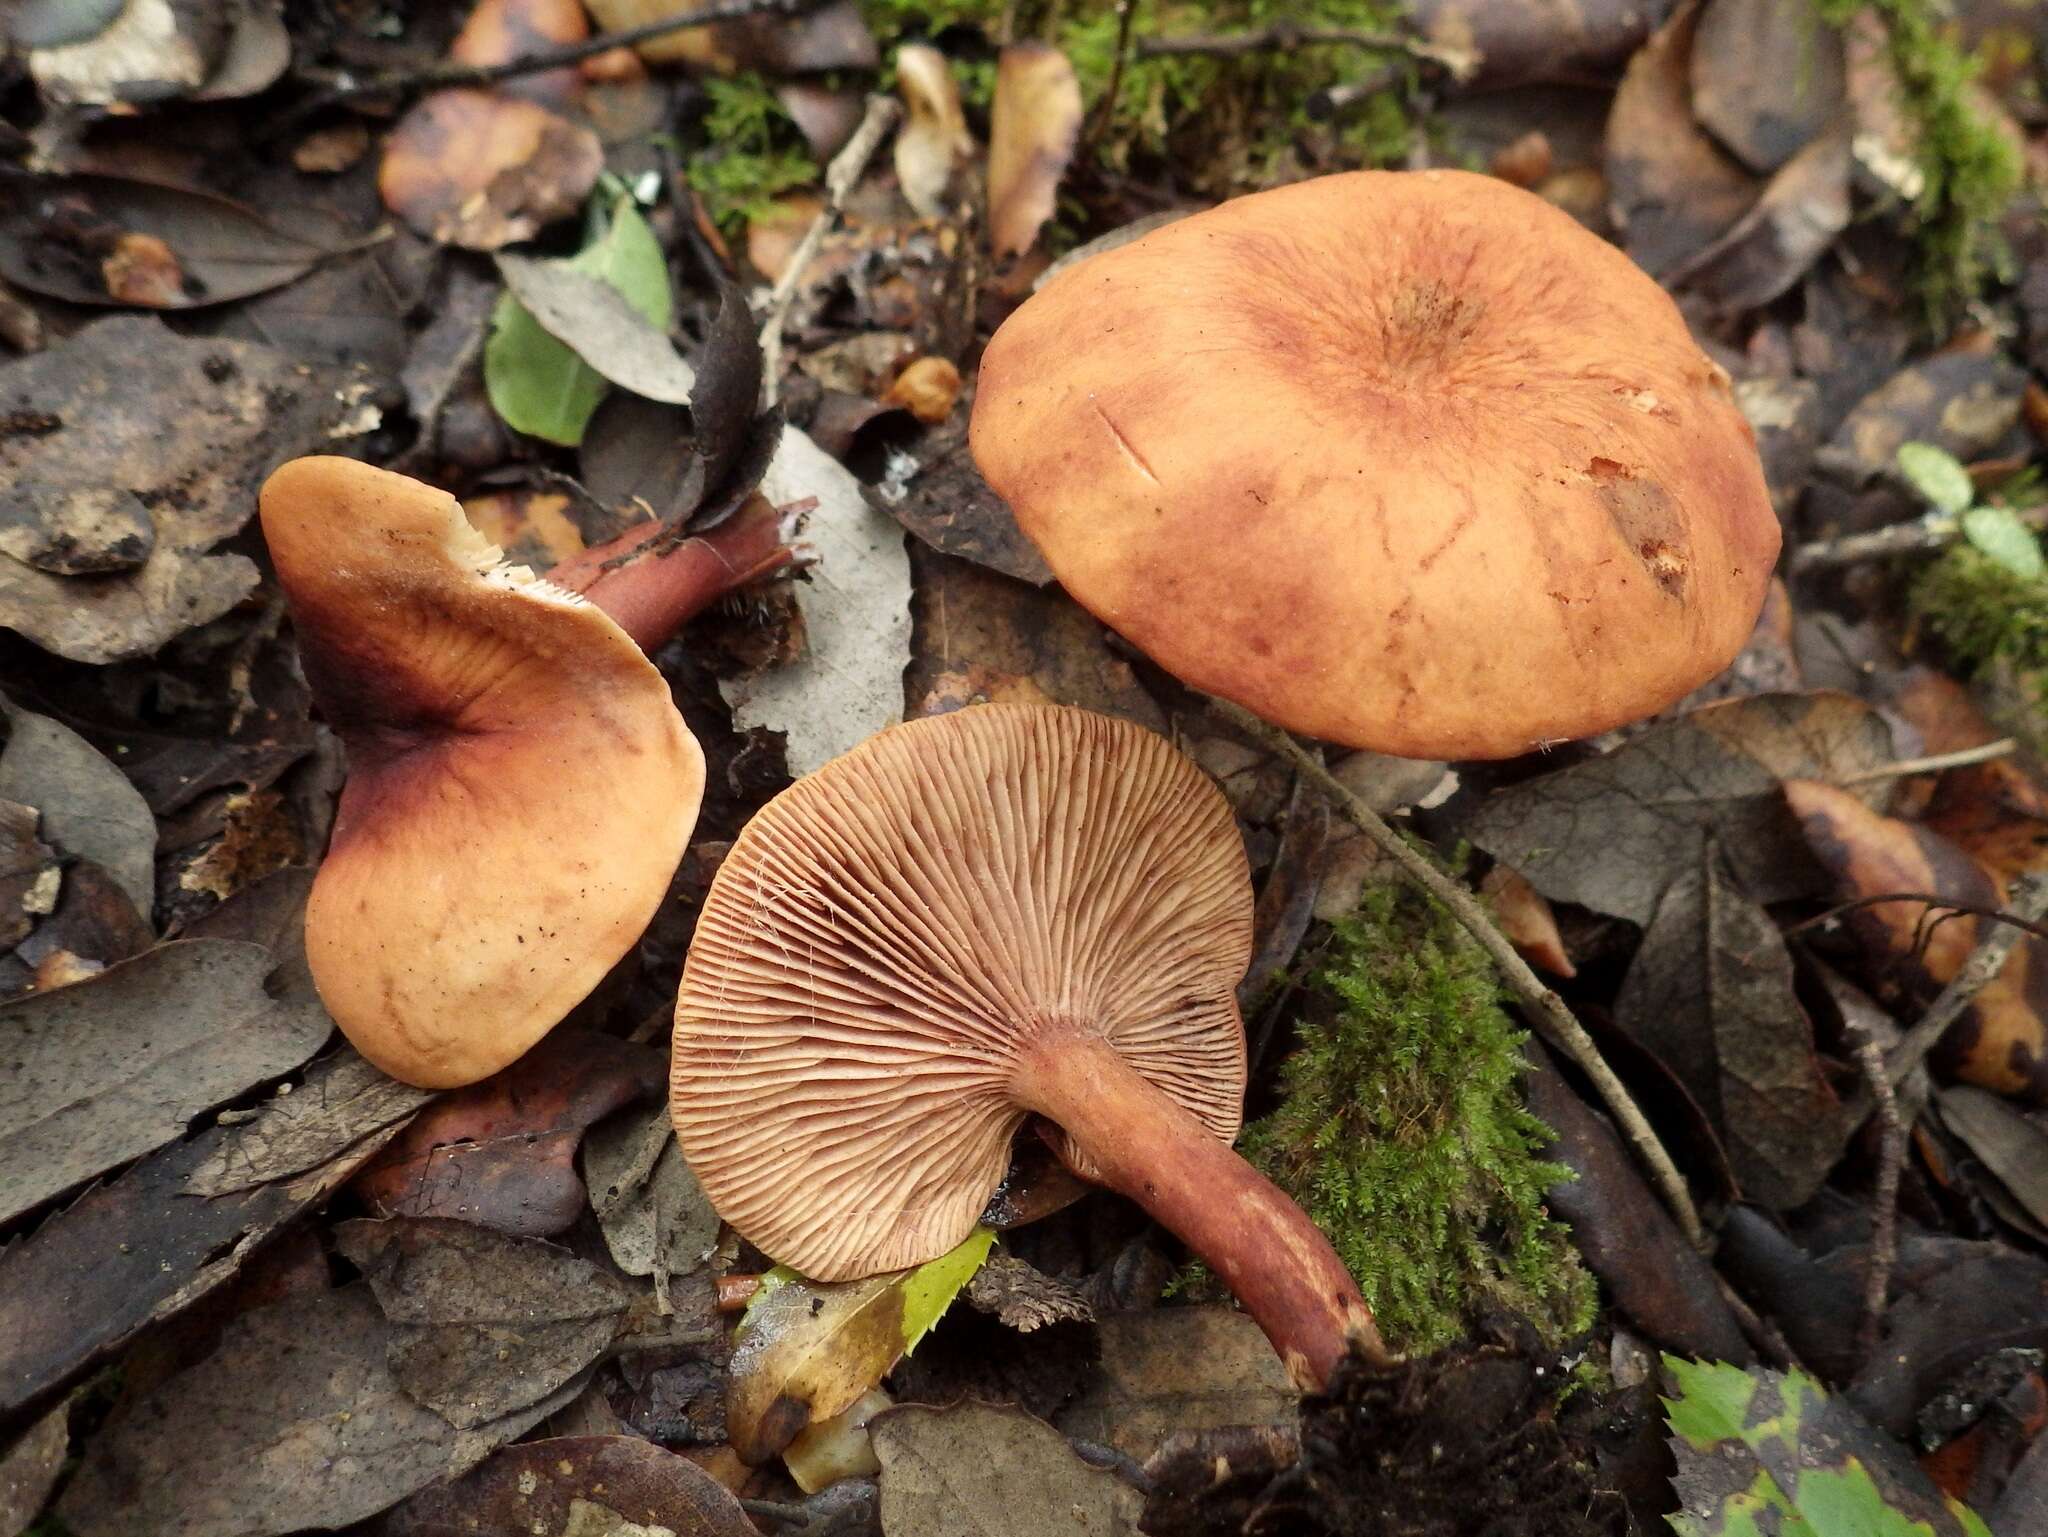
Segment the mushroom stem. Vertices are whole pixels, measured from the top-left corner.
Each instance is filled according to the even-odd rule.
[[[666,524],[653,520],[558,564],[547,575],[553,584],[582,594],[615,621],[647,653],[659,648],[686,622],[721,597],[790,563],[797,553],[786,541],[788,521],[780,510],[756,494],[729,519],[707,533],[683,540],[669,551],[609,564],[638,550],[665,531]]]
[[[1205,1128],[1192,1114],[1139,1073],[1102,1039],[1064,1031],[1023,1054],[1011,1089],[1016,1102],[1058,1124],[1101,1182],[1138,1203],[1216,1272],[1271,1341],[1295,1383],[1305,1391],[1319,1390],[1349,1347],[1380,1364],[1392,1359],[1355,1281],[1320,1230],[1289,1197]]]

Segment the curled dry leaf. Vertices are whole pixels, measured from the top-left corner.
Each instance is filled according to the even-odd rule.
[[[911,44],[897,50],[898,90],[907,107],[907,119],[898,132],[892,155],[901,193],[921,218],[942,218],[954,211],[957,200],[957,180],[976,155],[975,144],[967,128],[957,84],[944,54],[925,44]]]
[[[2004,883],[1964,851],[1928,828],[1881,816],[1836,787],[1806,781],[1791,781],[1783,789],[1814,852],[1829,869],[1844,900],[1910,891],[1986,909],[2004,905]],[[1976,995],[1936,1050],[1936,1064],[1963,1082],[2041,1103],[2048,1102],[2048,942],[2028,934],[2020,939],[2000,973]],[[1908,1002],[1923,1006],[1960,970],[1989,930],[1989,919],[1947,912],[1925,902],[1903,901],[1861,906],[1842,915],[1841,922],[1860,945],[1871,966]]]
[[[580,1534],[584,1537],[626,1537],[667,1532],[672,1537],[756,1537],[756,1529],[733,1494],[690,1459],[633,1435],[553,1437],[503,1448],[461,1479],[423,1489],[390,1512],[380,1525],[380,1537],[475,1537],[479,1532]]]
[[[1025,254],[1034,244],[1041,228],[1053,215],[1058,186],[1072,158],[1083,116],[1082,94],[1072,66],[1062,51],[1043,43],[1021,43],[1004,48],[999,56],[991,122],[987,187],[990,249],[998,261]]]
[[[418,233],[442,243],[489,251],[528,238],[580,208],[603,166],[603,148],[594,133],[529,100],[469,89],[438,91],[413,107],[388,138],[378,184],[385,204]]]
[[[929,356],[915,359],[900,372],[883,397],[885,404],[905,408],[921,422],[931,425],[946,421],[959,397],[962,381],[958,368],[945,358]]]
[[[1850,135],[1846,121],[1818,137],[1792,157],[1772,179],[1751,209],[1717,240],[1666,275],[1669,283],[1700,294],[1729,315],[1769,304],[1801,280],[1847,226],[1850,218]]]
[[[1530,963],[1551,974],[1570,980],[1577,971],[1566,949],[1553,912],[1548,902],[1517,872],[1502,863],[1487,874],[1478,889],[1489,902],[1505,936]]]

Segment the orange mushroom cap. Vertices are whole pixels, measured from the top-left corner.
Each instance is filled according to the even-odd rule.
[[[1029,1114],[1042,1115],[1072,1168],[1141,1202],[1218,1270],[1306,1383],[1320,1381],[1351,1340],[1380,1349],[1357,1287],[1304,1213],[1228,1149],[1240,1124],[1247,1060],[1234,989],[1249,962],[1253,904],[1243,847],[1226,801],[1199,769],[1161,738],[1125,721],[1051,705],[986,705],[891,728],[786,789],[747,825],[722,864],[700,914],[677,1005],[671,1084],[672,1115],[685,1156],[719,1214],[768,1254],[819,1280],[848,1279],[922,1263],[962,1241],[1005,1175],[1012,1139]]]
[[[639,938],[666,892],[695,822],[704,783],[703,760],[659,673],[615,622],[587,601],[498,562],[498,551],[470,528],[454,498],[405,477],[338,457],[288,462],[261,491],[262,529],[290,605],[305,672],[323,714],[347,747],[349,767],[329,850],[316,878],[305,916],[308,957],[322,998],[350,1041],[381,1069],[416,1086],[445,1087],[477,1081],[515,1060],[587,994]]]
[[[1490,177],[1432,171],[1337,175],[1236,199],[1074,266],[1017,309],[984,354],[970,433],[975,459],[1072,595],[1183,680],[1295,730],[1340,743],[1417,757],[1494,758],[1654,714],[1725,667],[1749,636],[1781,541],[1749,428],[1720,369],[1698,349],[1670,298],[1624,256],[1539,198]]]

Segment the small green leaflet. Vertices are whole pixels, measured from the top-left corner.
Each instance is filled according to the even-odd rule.
[[[780,1265],[765,1275],[736,1332],[729,1368],[728,1433],[742,1459],[755,1464],[780,1451],[803,1426],[835,1416],[882,1380],[883,1376],[930,1331],[988,1256],[996,1234],[979,1227],[951,1251],[915,1269],[843,1283],[815,1283]]]
[[[1969,507],[1975,499],[1975,490],[1966,469],[1955,457],[1939,447],[1925,442],[1910,441],[1901,445],[1896,453],[1896,462],[1900,472],[1912,487],[1938,510],[1954,515]]]
[[[1983,1522],[1965,1506],[1939,1492],[1907,1455],[1806,1375],[1690,1361],[1667,1355],[1663,1364],[1679,1396],[1664,1399],[1678,1471],[1673,1483],[1683,1509],[1668,1520],[1681,1537],[1992,1537]]]
[[[551,336],[508,291],[497,302],[483,360],[486,389],[495,411],[515,430],[566,446],[577,446],[610,384],[564,343]],[[560,264],[613,286],[654,327],[665,332],[674,314],[666,262],[657,241],[629,195],[619,195],[608,203],[593,203],[593,236],[578,254]]]
[[[2037,580],[2044,574],[2044,559],[2037,536],[2008,508],[1987,505],[1972,508],[1962,514],[1961,527],[1971,545],[2021,580]]]

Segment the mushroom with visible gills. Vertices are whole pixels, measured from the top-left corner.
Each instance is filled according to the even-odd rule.
[[[1234,991],[1249,962],[1253,901],[1242,842],[1225,799],[1195,765],[1157,735],[1117,719],[1057,706],[987,705],[890,728],[782,792],[744,828],[711,884],[685,967],[674,1032],[670,1109],[687,1159],[718,1213],[767,1254],[818,1280],[844,1280],[921,1264],[961,1242],[1006,1174],[1013,1134],[1036,1115],[1071,1168],[1137,1201],[1212,1267],[1268,1335],[1298,1383],[1318,1386],[1351,1344],[1375,1360],[1387,1357],[1358,1286],[1304,1211],[1230,1149],[1241,1122],[1247,1051]]]
[[[638,562],[606,574],[594,560],[590,600],[502,563],[450,496],[405,477],[345,459],[315,456],[283,465],[262,488],[260,517],[316,703],[347,749],[348,771],[329,847],[306,907],[307,954],[321,997],[352,1044],[386,1073],[423,1088],[470,1084],[513,1062],[584,998],[638,939],[664,896],[695,822],[704,782],[703,756],[640,644],[599,606],[608,589],[649,644],[683,617],[674,587],[695,582],[707,601],[731,585],[726,564]],[[736,538],[759,545],[760,529],[743,525]]]
[[[1236,199],[1073,265],[1011,314],[984,351],[971,424],[972,455],[1069,593],[1176,676],[1292,730],[1351,746],[1418,758],[1494,758],[1636,721],[1674,702],[1728,665],[1752,632],[1781,542],[1751,433],[1723,371],[1696,346],[1671,299],[1623,254],[1538,197],[1483,175],[1430,171],[1340,174]]]

